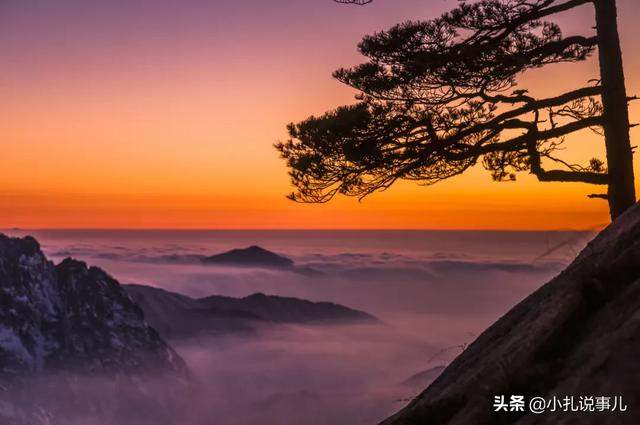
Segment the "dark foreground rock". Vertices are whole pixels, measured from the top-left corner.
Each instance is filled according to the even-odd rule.
[[[34,238],[10,238],[0,234],[0,424],[62,424],[72,420],[66,413],[99,415],[102,410],[117,423],[121,398],[143,397],[148,382],[166,377],[178,388],[180,382],[186,382],[187,368],[179,355],[145,322],[141,308],[134,303],[117,281],[100,269],[68,258],[56,266],[46,259]],[[153,401],[146,404],[150,411],[158,411]]]
[[[519,304],[487,330],[472,344],[421,394],[400,412],[383,422],[384,425],[410,425],[557,424],[630,425],[640,423],[640,278],[640,206],[636,205],[594,239],[565,271]],[[623,396],[629,410],[623,413],[602,412],[574,413],[492,413],[495,395],[523,395],[527,399],[538,396],[547,398],[573,396],[578,400],[580,396],[611,396]]]
[[[267,324],[338,324],[376,322],[376,318],[366,313],[333,303],[323,302],[314,302],[293,298],[256,294],[243,298],[235,298],[220,296],[213,296],[197,299],[162,289],[141,285],[123,285],[126,290],[137,304],[141,306],[149,323],[163,335],[168,338],[188,338],[206,334],[253,333],[257,328]]]

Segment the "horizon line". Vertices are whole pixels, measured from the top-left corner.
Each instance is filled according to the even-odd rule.
[[[261,228],[172,228],[168,227],[164,228],[126,227],[18,227],[0,227],[0,232],[14,231],[134,231],[149,232],[158,231],[210,232],[214,231],[225,232],[244,232],[257,231],[280,232],[289,232],[293,231],[302,232],[306,231],[331,232],[343,231],[352,232],[369,232],[373,231],[384,232],[419,231],[440,232],[598,232],[605,228],[608,224],[604,226],[597,225],[591,228],[578,229],[574,228],[557,228],[553,229],[535,228],[510,229],[506,228]]]

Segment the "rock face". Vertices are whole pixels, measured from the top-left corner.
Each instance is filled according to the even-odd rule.
[[[124,285],[124,287],[137,304],[141,306],[149,323],[168,338],[189,338],[203,333],[212,334],[222,334],[238,332],[253,332],[257,326],[268,324],[306,324],[321,323],[326,324],[376,322],[376,318],[366,313],[336,304],[324,302],[317,303],[299,299],[256,294],[243,298],[236,298],[217,296],[196,299],[161,289],[142,285]]]
[[[640,206],[636,205],[594,239],[565,271],[523,301],[488,329],[472,344],[421,394],[400,412],[382,423],[386,425],[539,424],[637,424],[640,417],[640,370],[637,366],[640,358]],[[546,398],[572,396],[577,399],[581,396],[611,396],[623,396],[630,410],[624,413],[568,413],[560,412],[535,415],[530,413],[493,413],[493,402],[496,395],[523,395],[527,400],[537,395]]]
[[[289,268],[293,266],[294,262],[288,258],[274,253],[258,246],[251,246],[244,249],[236,249],[226,252],[208,257],[203,258],[202,261],[207,264],[228,265],[251,267],[251,266],[258,267]]]
[[[47,423],[53,416],[59,419],[54,424],[63,423],[60,404],[52,403],[53,399],[85,406],[94,412],[98,407],[74,398],[74,389],[80,380],[108,377],[110,383],[118,377],[128,389],[133,387],[131,379],[148,375],[166,375],[182,379],[186,377],[186,367],[183,361],[144,320],[142,311],[115,280],[99,268],[89,267],[84,263],[68,259],[56,265],[46,259],[35,239],[28,237],[20,239],[0,235],[0,423],[19,424],[32,424]],[[94,398],[88,402],[104,402],[108,398],[104,393],[101,398]],[[78,396],[88,392],[88,388],[75,388]]]
[[[177,371],[184,368],[184,364],[176,354],[144,320],[142,311],[128,296],[116,281],[99,268],[88,268],[85,263],[68,259],[55,266],[45,258],[36,240],[32,238],[16,239],[0,235],[0,340],[0,373],[4,376],[54,369],[76,367],[88,370],[123,371],[163,368]]]

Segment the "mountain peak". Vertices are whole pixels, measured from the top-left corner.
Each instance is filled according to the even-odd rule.
[[[29,256],[40,253],[41,255],[40,245],[36,239],[30,236],[26,236],[22,238],[12,238],[0,232],[0,259],[5,258],[14,258],[23,255]]]
[[[33,237],[13,238],[0,234],[0,298],[3,307],[0,311],[0,378],[43,371],[54,371],[70,369],[132,373],[160,370],[181,374],[187,372],[184,363],[144,320],[142,311],[129,297],[117,281],[98,267],[87,267],[86,263],[68,258],[56,265],[46,259],[37,241]]]
[[[288,268],[293,266],[294,262],[290,259],[284,256],[275,253],[256,245],[253,245],[246,248],[239,249],[235,249],[204,258],[202,261],[208,264],[231,265],[250,267],[252,266],[261,267]]]

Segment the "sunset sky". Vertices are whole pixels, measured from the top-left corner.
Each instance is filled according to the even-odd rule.
[[[539,183],[523,174],[517,183],[494,183],[482,168],[429,188],[406,182],[362,202],[344,198],[325,205],[297,205],[284,198],[291,190],[285,165],[271,145],[286,138],[286,124],[352,101],[354,92],[331,78],[333,69],[362,61],[355,48],[362,35],[388,27],[403,20],[432,17],[457,5],[456,0],[379,0],[366,7],[339,6],[330,0],[251,0],[243,1],[179,0],[0,0],[0,51],[3,67],[0,77],[0,228],[363,228],[586,229],[601,226],[608,221],[606,202],[585,199],[587,194],[602,190],[585,185]],[[522,85],[538,96],[575,88],[598,76],[594,61],[582,64],[547,68],[527,76]],[[640,25],[636,23],[640,7],[638,0],[619,0],[620,22],[629,94],[640,94]],[[574,161],[603,155],[600,139],[587,131],[571,141],[564,157]],[[563,15],[560,19],[566,34],[589,32],[594,23],[589,7]],[[640,121],[640,107],[632,108],[632,121]],[[633,141],[640,139],[640,130],[632,131]]]

